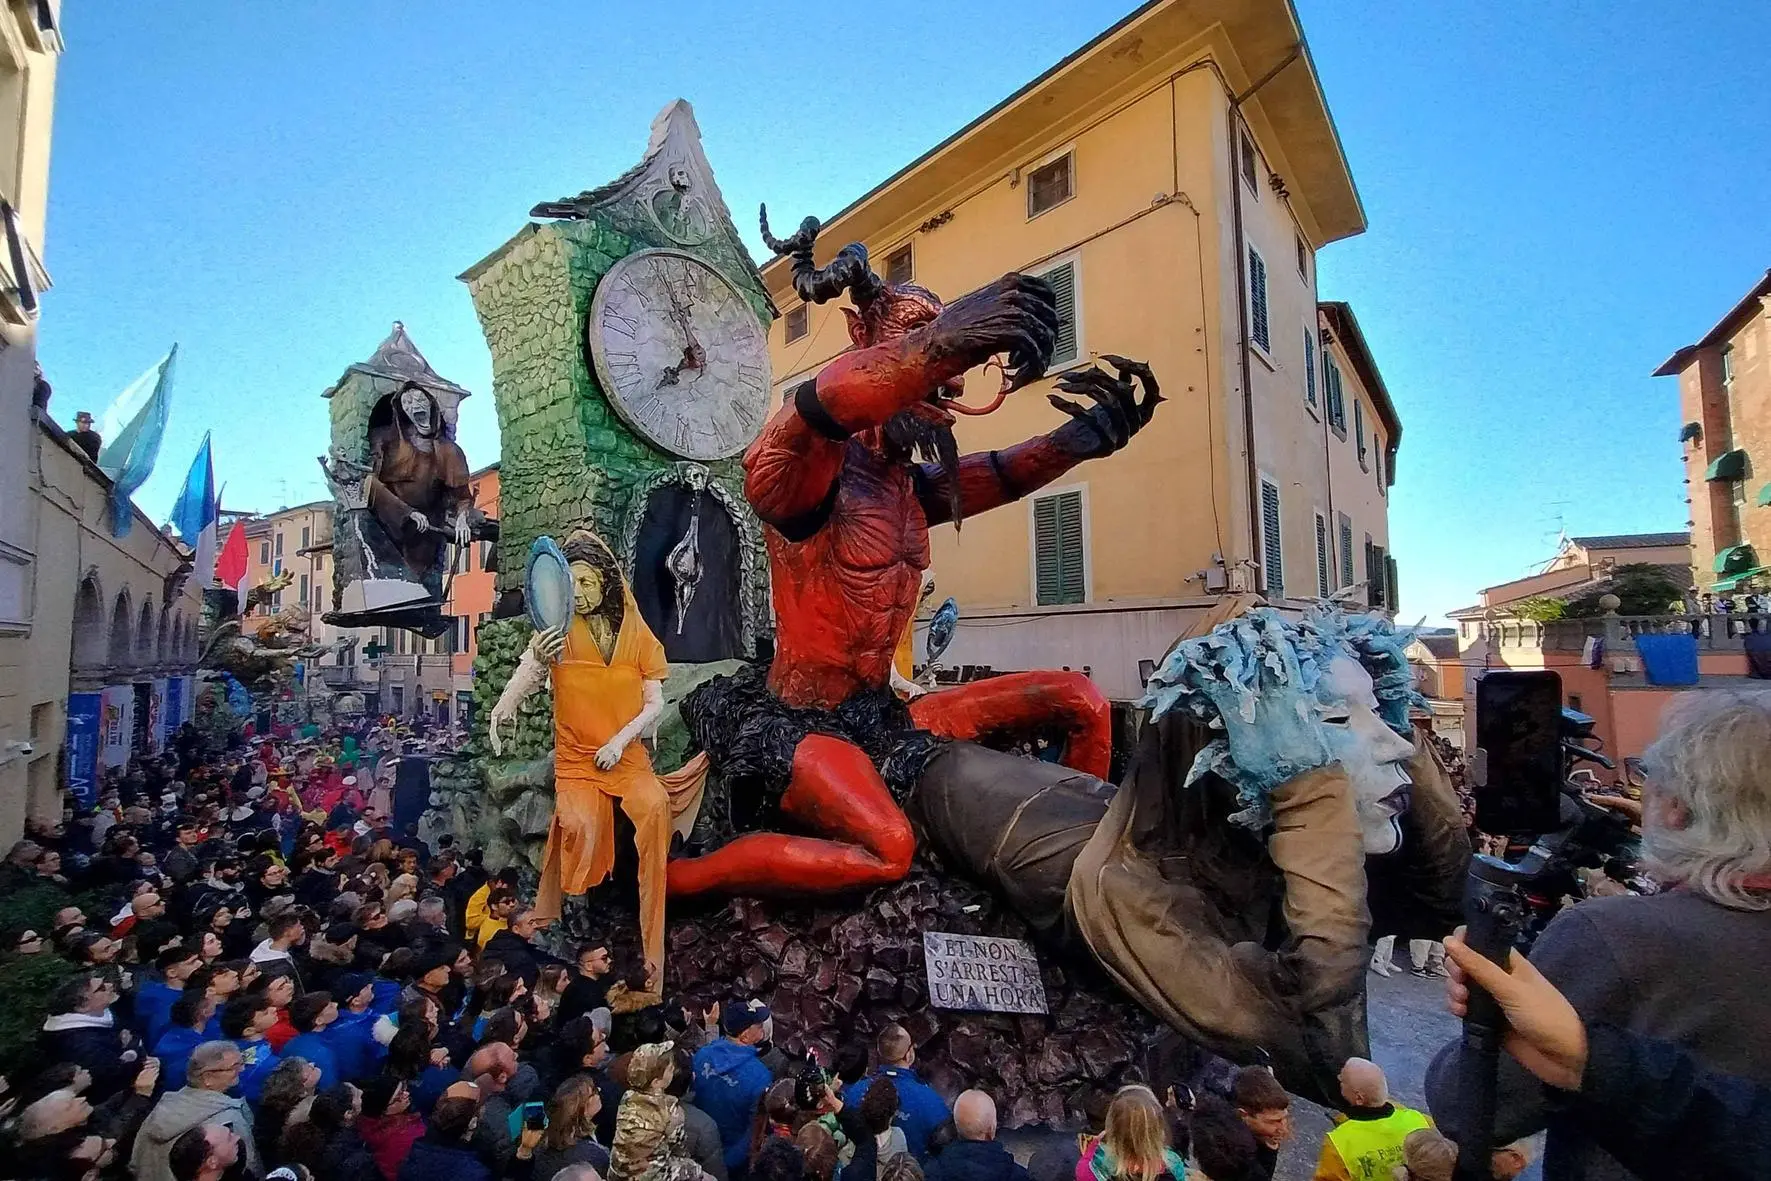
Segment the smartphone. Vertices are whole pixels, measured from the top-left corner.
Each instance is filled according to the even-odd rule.
[[[544,1130],[547,1124],[544,1104],[532,1102],[524,1105],[523,1113],[524,1126],[530,1130]]]
[[[1477,680],[1476,745],[1471,778],[1476,800],[1476,826],[1484,832],[1497,835],[1539,835],[1560,828],[1559,815],[1563,769],[1562,740],[1562,688],[1559,674],[1549,670],[1492,670]]]

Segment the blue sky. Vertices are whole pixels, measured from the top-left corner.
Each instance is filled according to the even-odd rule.
[[[477,392],[463,407],[463,443],[476,466],[497,450],[488,356],[460,272],[515,232],[531,204],[603,182],[637,160],[651,116],[673,97],[691,99],[729,206],[831,213],[1126,13],[1131,0],[905,0],[892,6],[608,3],[548,5],[319,0],[277,5],[168,2],[69,5],[56,117],[46,258],[57,287],[45,297],[41,352],[59,418],[102,406],[176,340],[181,346],[176,399],[159,470],[136,499],[154,516],[167,511],[202,432],[211,430],[230,506],[263,510],[318,497],[326,427],[320,392],[402,320],[439,372]],[[1771,30],[1764,4],[1579,0],[1533,5],[1296,0],[1372,229],[1321,254],[1321,294],[1353,303],[1406,425],[1391,523],[1407,617],[1435,617],[1550,554],[1559,527],[1577,535],[1684,527],[1674,384],[1647,375],[1673,349],[1701,335],[1771,264],[1771,94],[1763,84]]]

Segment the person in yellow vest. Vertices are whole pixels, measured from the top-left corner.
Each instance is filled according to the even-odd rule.
[[[1404,1164],[1404,1143],[1411,1132],[1433,1126],[1428,1115],[1391,1101],[1384,1072],[1373,1062],[1359,1057],[1347,1060],[1339,1075],[1340,1090],[1347,1106],[1344,1114],[1337,1113],[1338,1124],[1325,1137],[1312,1181],[1390,1181],[1397,1166]]]
[[[542,919],[558,919],[564,894],[581,895],[608,877],[614,864],[613,810],[617,801],[634,825],[638,863],[641,937],[649,984],[662,983],[666,864],[672,828],[671,802],[639,737],[663,712],[663,683],[669,672],[663,647],[644,621],[610,549],[589,530],[577,530],[562,547],[574,584],[573,618],[565,628],[536,633],[488,720],[494,754],[502,753],[498,727],[515,716],[521,701],[551,679],[555,714],[555,809],[548,835],[535,910]]]

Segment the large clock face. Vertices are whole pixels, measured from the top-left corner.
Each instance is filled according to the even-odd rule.
[[[765,422],[769,398],[769,362],[764,327],[738,290],[712,267],[690,255],[670,249],[648,249],[621,259],[602,277],[585,328],[598,379],[615,411],[635,432],[660,449],[686,459],[713,460],[739,453],[756,437]]]

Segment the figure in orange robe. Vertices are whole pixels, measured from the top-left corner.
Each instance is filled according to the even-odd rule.
[[[574,584],[574,615],[566,629],[537,632],[490,717],[489,733],[495,753],[501,753],[500,724],[514,718],[521,701],[552,677],[555,721],[555,810],[547,840],[536,907],[541,918],[559,918],[564,894],[581,895],[607,878],[614,865],[614,806],[617,801],[634,825],[639,867],[640,927],[649,978],[657,982],[663,955],[666,863],[673,826],[669,794],[654,772],[640,735],[663,711],[662,682],[669,673],[664,650],[640,614],[609,550],[593,533],[575,531],[564,547]]]

